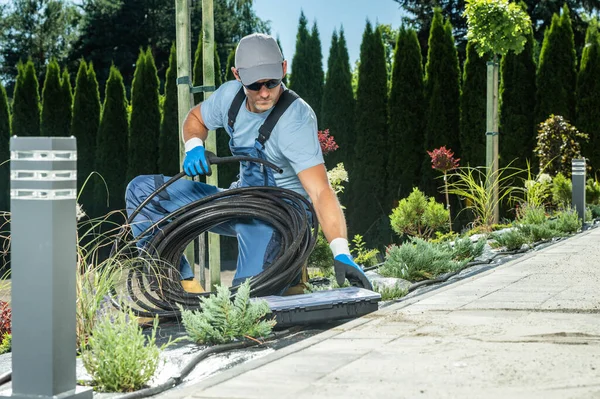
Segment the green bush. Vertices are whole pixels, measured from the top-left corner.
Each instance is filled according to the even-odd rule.
[[[363,240],[362,236],[357,234],[353,237],[351,252],[353,256],[356,263],[365,267],[373,266],[378,263],[377,254],[380,252],[376,249],[367,249],[366,244]]]
[[[0,344],[0,354],[8,353],[12,348],[12,335],[9,333],[5,333],[2,338],[2,340]]]
[[[563,233],[555,229],[548,223],[542,224],[529,224],[519,225],[518,228],[526,237],[528,243],[532,243],[549,240],[555,237],[562,237],[565,235]]]
[[[552,200],[555,205],[559,207],[566,208],[571,204],[572,194],[572,184],[571,180],[566,177],[562,173],[558,173],[553,179],[552,184]]]
[[[556,214],[556,218],[548,222],[548,224],[551,228],[564,233],[574,233],[578,231],[582,226],[582,222],[577,213],[575,209],[566,209],[568,210],[561,211]]]
[[[217,286],[217,293],[200,299],[201,310],[197,311],[186,310],[180,307],[182,315],[182,322],[191,340],[199,344],[219,344],[241,339],[245,337],[264,337],[270,334],[275,324],[275,320],[265,320],[264,318],[270,311],[268,304],[263,300],[250,301],[250,288],[249,279],[239,287],[234,300],[230,299],[231,294],[229,288],[225,286]]]
[[[596,205],[600,204],[600,182],[593,179],[588,179],[586,185],[586,204],[592,204]]]
[[[317,241],[313,250],[308,259],[308,267],[321,269],[325,273],[333,267],[333,256],[331,250],[322,230],[319,230],[317,237]]]
[[[170,341],[159,348],[156,344],[156,332],[159,320],[155,318],[153,327],[150,336],[145,336],[132,310],[128,309],[124,312],[113,312],[110,308],[98,320],[94,327],[92,336],[89,338],[88,345],[82,352],[82,359],[84,367],[93,379],[92,383],[97,391],[106,392],[128,392],[138,390],[147,384],[153,376],[158,366],[160,351],[175,341]]]
[[[381,294],[381,300],[385,301],[400,298],[405,296],[408,294],[408,290],[395,286],[390,287],[388,286],[380,286],[375,283],[373,287],[375,291]]]
[[[500,233],[501,232],[493,233],[491,236],[495,243],[494,247],[504,247],[507,251],[519,250],[528,241],[526,236],[521,230],[517,229],[513,229],[508,231]]]
[[[390,218],[392,229],[399,235],[406,234],[423,238],[431,237],[435,231],[441,230],[445,230],[449,216],[448,212],[442,204],[438,203],[432,198],[428,198],[417,188],[413,188],[412,193],[406,198],[402,199],[396,208],[394,209]]]
[[[469,237],[465,237],[463,238],[459,238],[455,240],[454,245],[451,249],[452,251],[452,256],[454,260],[461,261],[465,260],[470,261],[476,258],[482,254],[486,243],[486,239],[482,237],[477,242],[473,243]]]
[[[540,168],[551,175],[563,172],[566,176],[570,176],[572,159],[581,157],[580,141],[586,141],[590,138],[587,134],[579,132],[577,128],[573,126],[561,116],[557,115],[551,115],[548,119],[539,124],[537,139],[537,144],[535,152],[539,160]]]
[[[466,265],[467,260],[458,261],[454,260],[452,251],[448,245],[431,243],[419,238],[413,237],[411,241],[400,246],[393,245],[388,249],[385,262],[379,270],[382,275],[388,277],[402,278],[411,281],[416,281],[434,278],[438,275],[444,273],[462,269]]]
[[[517,221],[522,224],[531,225],[531,224],[538,225],[543,224],[546,220],[546,212],[543,206],[535,206],[524,204],[517,210]]]
[[[591,205],[589,208],[591,211],[592,218],[600,218],[600,205]]]

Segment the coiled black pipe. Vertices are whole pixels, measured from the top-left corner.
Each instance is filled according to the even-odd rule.
[[[211,292],[196,294],[185,292],[180,283],[178,268],[181,256],[188,244],[203,233],[221,224],[234,219],[259,220],[270,224],[282,240],[274,261],[259,274],[250,279],[251,296],[266,296],[280,293],[295,282],[314,247],[319,227],[312,204],[301,195],[291,190],[274,187],[247,187],[225,190],[191,203],[167,215],[144,231],[134,240],[128,227],[139,212],[160,192],[186,174],[182,172],[167,181],[143,201],[129,216],[125,227],[112,247],[113,256],[132,252],[138,256],[133,267],[129,269],[126,281],[127,293],[133,304],[132,309],[139,317],[172,317],[180,315],[179,306],[191,310],[200,308],[199,297],[208,296]],[[280,169],[268,161],[258,158],[241,156],[220,158],[207,151],[208,164],[219,164],[227,162],[249,161],[263,164],[281,173]],[[135,241],[154,233],[143,251],[137,254]],[[234,295],[240,285],[229,288]],[[119,303],[113,298],[113,305],[120,307]]]

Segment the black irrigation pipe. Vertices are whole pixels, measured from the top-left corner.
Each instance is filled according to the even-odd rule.
[[[268,341],[286,336],[296,332],[297,328],[292,330],[286,330],[274,333],[268,336],[264,342],[255,341],[248,339],[243,341],[217,345],[211,346],[204,349],[191,359],[178,374],[170,378],[165,382],[154,387],[146,388],[114,397],[113,399],[134,399],[143,398],[159,394],[182,383],[185,377],[187,377],[197,364],[212,354],[216,354],[232,350],[241,349],[261,345]]]
[[[138,251],[127,227],[153,198],[177,180],[185,176],[185,172],[180,172],[154,191],[131,213],[123,230],[113,245],[112,256],[132,254],[138,264],[130,269],[126,281],[127,293],[135,305],[132,309],[137,316],[170,318],[180,316],[179,306],[193,311],[200,308],[199,298],[210,296],[212,292],[193,294],[184,290],[179,282],[177,266],[187,245],[200,235],[223,223],[233,220],[259,220],[271,225],[281,239],[274,262],[250,280],[251,296],[256,297],[278,294],[295,281],[316,243],[319,226],[313,206],[305,197],[291,190],[274,187],[245,187],[225,190],[190,203],[165,216],[140,234],[136,239],[152,236],[142,254],[136,257]],[[281,169],[264,159],[249,157],[230,157],[220,158],[207,151],[208,163],[215,164],[242,160],[261,163],[281,173]],[[111,300],[116,308],[121,308],[114,291]],[[232,296],[237,292],[239,284],[230,288]]]

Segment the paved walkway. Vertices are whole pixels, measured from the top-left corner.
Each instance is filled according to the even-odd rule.
[[[364,318],[358,319],[212,377],[195,385],[169,391],[161,398],[299,398],[462,398],[580,398],[585,399],[600,398],[600,229],[594,229],[489,271],[410,300],[390,306]]]

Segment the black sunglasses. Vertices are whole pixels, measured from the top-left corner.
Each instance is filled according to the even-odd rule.
[[[256,82],[249,85],[243,85],[248,89],[254,91],[259,91],[262,87],[263,85],[267,87],[267,89],[271,89],[275,88],[281,84],[282,80],[283,79],[272,79],[265,82]]]

